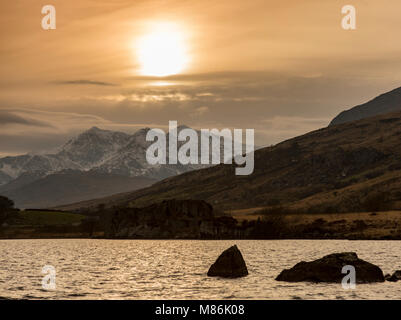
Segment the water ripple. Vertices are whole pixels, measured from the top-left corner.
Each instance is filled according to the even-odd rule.
[[[0,240],[0,299],[205,299],[399,299],[401,295],[401,284],[388,282],[376,284],[357,285],[356,290],[343,290],[340,284],[283,283],[273,280],[281,270],[292,266],[302,260],[306,261],[316,259],[333,252],[354,251],[358,253],[359,257],[380,266],[385,274],[401,268],[401,247],[399,241],[292,240],[264,241],[241,240],[235,241],[129,240],[105,240],[65,239],[63,240]],[[209,278],[206,274],[209,267],[222,251],[235,243],[238,245],[247,263],[250,274],[246,278],[234,279]],[[44,265],[53,265],[56,269],[56,290],[48,291],[41,288],[42,275],[41,270]]]

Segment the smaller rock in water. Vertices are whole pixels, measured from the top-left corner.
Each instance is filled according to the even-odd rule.
[[[395,271],[390,277],[390,275],[386,275],[385,278],[388,281],[392,282],[396,282],[400,280],[401,280],[401,270],[399,270]]]
[[[207,274],[208,276],[213,277],[219,276],[220,277],[233,278],[242,277],[248,275],[248,271],[245,262],[241,253],[236,245],[234,245],[228,249],[223,252],[218,258],[215,263],[211,266]]]
[[[340,283],[345,276],[342,272],[342,268],[346,265],[352,265],[355,269],[356,282],[359,283],[384,282],[384,278],[382,270],[377,266],[358,258],[357,254],[353,252],[346,252],[344,253],[336,253],[325,256],[323,258],[309,262],[300,262],[290,269],[283,270],[276,278],[277,281],[298,282],[317,282]]]

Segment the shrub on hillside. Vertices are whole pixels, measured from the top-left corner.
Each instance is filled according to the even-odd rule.
[[[258,219],[253,228],[251,233],[251,237],[257,239],[278,239],[282,237],[286,233],[288,228],[287,221],[284,214],[266,214],[262,219]]]
[[[381,192],[383,193],[376,193],[368,195],[362,205],[362,210],[365,211],[384,211],[389,210],[390,206],[389,205],[389,196],[387,193]]]

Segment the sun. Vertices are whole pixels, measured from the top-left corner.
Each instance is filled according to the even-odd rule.
[[[177,26],[169,24],[158,24],[153,26],[150,31],[139,39],[137,45],[137,54],[140,65],[140,72],[142,75],[149,76],[163,77],[178,74],[182,72],[186,66],[188,61],[188,55],[184,35]]]

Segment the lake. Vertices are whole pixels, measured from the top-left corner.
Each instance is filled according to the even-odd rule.
[[[356,290],[344,290],[340,284],[285,283],[273,280],[282,269],[291,267],[301,260],[309,261],[334,252],[355,251],[360,258],[378,265],[385,274],[401,269],[401,241],[297,240],[222,240],[218,241],[200,240],[106,240],[84,239],[52,239],[48,240],[0,240],[0,298],[35,299],[401,299],[401,283],[356,284]],[[243,255],[248,267],[249,276],[237,279],[210,278],[206,276],[208,269],[222,251],[233,244],[237,244]],[[42,268],[46,265],[53,265],[56,271],[56,290],[45,291],[42,287]]]

